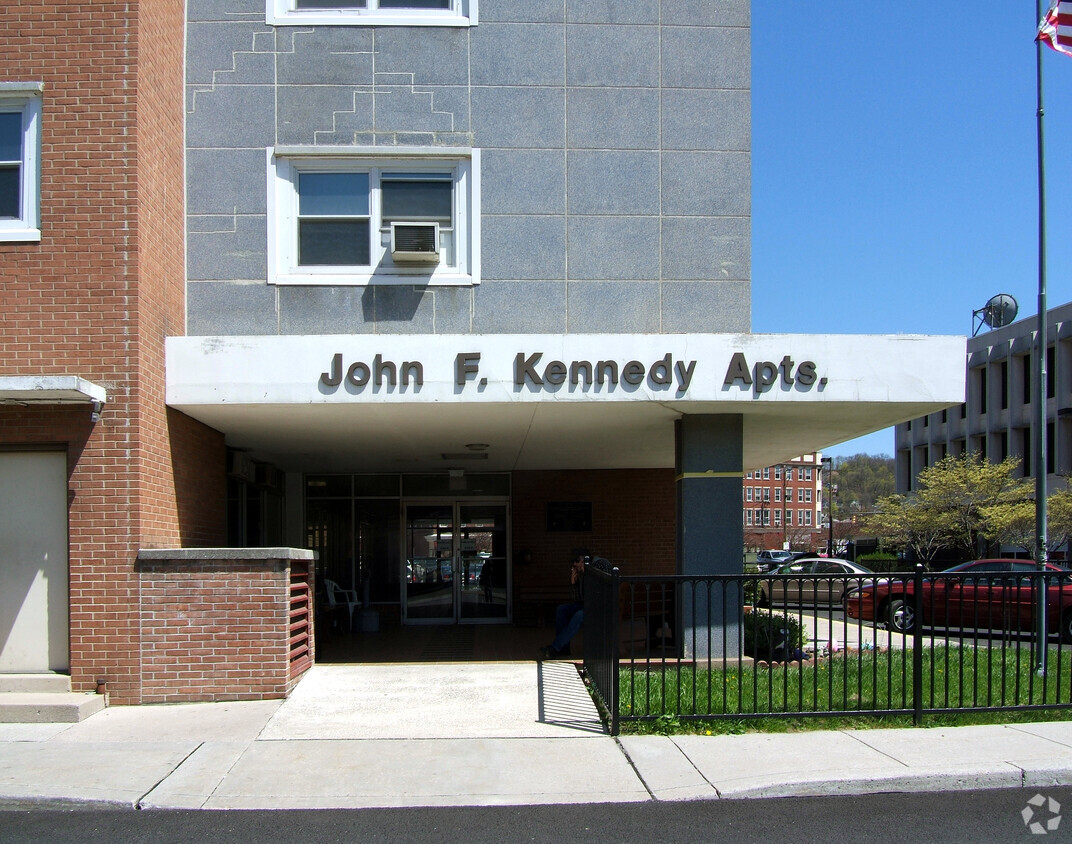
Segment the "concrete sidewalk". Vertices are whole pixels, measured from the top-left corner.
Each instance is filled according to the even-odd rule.
[[[1009,787],[1037,789],[1072,783],[1072,722],[938,729],[888,729],[721,736],[633,736],[616,739],[605,734],[586,689],[570,662],[315,666],[287,701],[108,708],[79,724],[0,725],[0,807],[91,804],[144,808],[347,808],[659,801]]]

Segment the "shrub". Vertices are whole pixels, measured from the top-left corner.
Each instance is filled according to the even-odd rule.
[[[808,641],[807,634],[799,619],[790,615],[759,609],[754,609],[744,616],[743,626],[744,652],[756,659],[771,661],[785,661],[792,658]]]
[[[886,552],[875,552],[858,556],[857,563],[876,572],[881,573],[905,571],[912,570],[910,566],[894,554]]]

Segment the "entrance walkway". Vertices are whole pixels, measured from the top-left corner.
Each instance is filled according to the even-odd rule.
[[[318,665],[309,672],[268,723],[259,738],[266,740],[311,739],[445,739],[503,737],[513,738],[562,737],[605,732],[593,701],[572,662],[530,662],[494,663],[412,663],[361,665]]]

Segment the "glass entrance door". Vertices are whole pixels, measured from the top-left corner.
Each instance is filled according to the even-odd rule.
[[[508,549],[508,504],[504,502],[449,501],[432,503],[408,503],[405,508],[403,577],[404,583],[403,616],[406,623],[506,622],[510,617],[510,571]]]

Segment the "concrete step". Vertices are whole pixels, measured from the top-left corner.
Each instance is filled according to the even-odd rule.
[[[0,692],[0,723],[76,723],[105,708],[105,695],[65,692]]]
[[[69,675],[50,672],[14,674],[0,673],[0,693],[65,693],[71,690]]]

